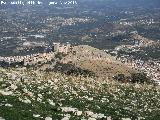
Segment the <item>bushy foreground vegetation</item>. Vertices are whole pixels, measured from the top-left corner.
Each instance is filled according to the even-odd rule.
[[[51,120],[115,120],[160,120],[160,91],[157,87],[145,85],[131,84],[123,84],[117,83],[113,81],[108,81],[104,79],[99,80],[94,78],[85,78],[81,76],[75,77],[71,76],[67,76],[59,73],[47,72],[49,73],[22,69],[4,69],[0,68],[0,120]]]
[[[140,72],[136,72],[138,73],[131,73],[131,76],[126,76],[123,74],[119,74],[115,76],[113,76],[113,79],[118,81],[121,82],[127,82],[134,83],[145,84],[143,83],[149,84],[153,84],[154,83],[153,80],[152,80],[148,77],[146,73]]]

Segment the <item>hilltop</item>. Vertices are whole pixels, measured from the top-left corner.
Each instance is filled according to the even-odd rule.
[[[136,71],[124,65],[120,62],[115,59],[115,58],[101,50],[98,49],[87,45],[80,45],[78,46],[74,46],[73,49],[73,53],[71,53],[64,57],[61,61],[63,63],[69,63],[76,66],[77,67],[84,69],[86,69],[93,72],[99,77],[104,77],[110,79],[112,79],[113,76],[119,74],[125,74],[126,76],[130,76],[130,74],[136,72]]]
[[[0,67],[0,119],[13,120],[18,120],[16,119],[25,120],[56,120],[54,119],[63,120],[100,120],[98,119],[112,120],[151,119],[159,119],[160,107],[160,91],[158,86],[148,85],[149,84],[127,83],[122,83],[112,80],[113,76],[117,74],[123,74],[129,76],[136,71],[124,65],[118,61],[113,57],[101,50],[92,47],[87,45],[80,45],[72,47],[72,52],[64,55],[61,53],[55,54],[55,60],[49,62],[40,66],[35,65],[31,67],[9,67],[4,68]],[[64,67],[63,66],[69,69],[73,72],[80,72],[93,73],[97,76],[85,76],[80,74],[74,75],[66,75],[64,71],[49,71],[45,70],[47,67],[54,68]],[[66,47],[62,45],[60,49],[64,52],[66,49],[61,49]],[[58,64],[62,64],[62,66],[55,66]],[[44,71],[40,69],[44,67]]]

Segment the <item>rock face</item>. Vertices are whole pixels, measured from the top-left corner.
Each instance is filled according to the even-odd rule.
[[[81,46],[77,46],[73,47],[73,52],[64,57],[61,61],[61,63],[69,63],[74,65],[82,69],[86,69],[95,73],[95,75],[99,77],[103,77],[111,79],[114,75],[122,73],[128,76],[130,76],[130,73],[136,72],[130,68],[127,67],[118,61],[116,61],[113,57],[101,50],[94,48],[90,46],[84,45],[79,45]]]

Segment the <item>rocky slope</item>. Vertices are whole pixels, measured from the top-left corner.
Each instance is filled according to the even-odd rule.
[[[100,81],[94,78],[85,78],[81,76],[78,77],[68,76],[59,73],[49,72],[45,72],[35,71],[31,69],[18,69],[20,68],[12,69],[8,69],[0,68],[0,119],[3,120],[54,120],[103,120],[101,119],[108,120],[144,120],[144,119],[151,120],[158,120],[160,117],[160,90],[153,86],[133,84],[120,84],[113,81],[111,82],[106,79]]]
[[[93,72],[99,77],[104,77],[110,79],[112,79],[113,76],[121,73],[127,75],[125,76],[130,76],[130,74],[136,72],[136,71],[124,65],[108,54],[101,50],[94,48],[90,46],[85,45],[81,45],[79,46],[75,46],[73,49],[73,53],[71,53],[63,58],[61,61],[63,63],[70,63],[76,66],[77,67],[84,69],[86,69]]]

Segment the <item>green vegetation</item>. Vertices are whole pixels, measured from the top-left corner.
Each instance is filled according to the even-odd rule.
[[[95,77],[95,74],[91,71],[83,69],[82,69],[71,64],[63,64],[58,62],[52,69],[47,69],[47,71],[51,71],[65,73],[67,75],[79,76],[80,75],[85,77],[90,76],[91,77]]]
[[[134,84],[121,84],[113,81],[109,81],[105,79],[98,80],[94,78],[89,77],[85,78],[81,76],[73,77],[75,76],[67,76],[60,73],[48,72],[42,72],[24,69],[6,69],[0,68],[0,116],[6,120],[42,120],[46,118],[46,117],[59,120],[63,119],[78,120],[84,119],[88,120],[102,120],[106,119],[119,120],[131,120],[156,120],[160,119],[160,90],[156,87],[150,85],[142,84],[144,85]]]
[[[151,79],[148,77],[146,76],[148,75],[142,72],[138,72],[140,73],[131,73],[131,76],[126,76],[123,74],[119,74],[113,77],[113,79],[118,81],[121,82],[125,82],[136,83],[143,84],[141,83],[145,84],[144,83],[150,84],[151,83]]]

